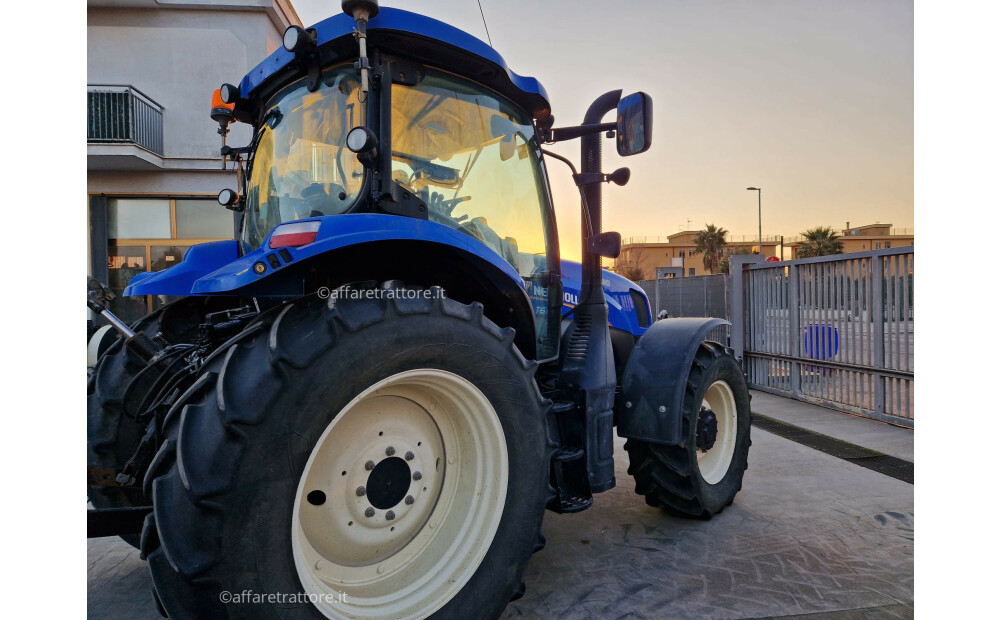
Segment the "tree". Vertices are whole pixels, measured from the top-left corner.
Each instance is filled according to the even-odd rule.
[[[730,258],[734,255],[750,255],[754,253],[752,246],[740,246],[733,248],[727,248],[720,264],[720,272],[724,274],[730,274]]]
[[[628,250],[616,260],[612,271],[634,282],[645,279],[644,271],[639,263],[640,253]]]
[[[816,257],[843,253],[843,244],[836,238],[838,237],[831,227],[817,227],[808,230],[801,234],[805,237],[805,241],[800,245],[797,251],[797,257],[802,258]]]
[[[698,232],[694,238],[695,248],[695,253],[703,253],[703,264],[706,270],[713,274],[718,273],[721,266],[725,245],[725,237],[729,232],[723,228],[718,228],[713,224],[706,224],[706,228]]]

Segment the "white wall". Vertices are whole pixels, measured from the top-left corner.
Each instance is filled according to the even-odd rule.
[[[88,6],[88,84],[132,85],[164,107],[164,157],[183,159],[217,159],[221,143],[216,124],[209,116],[212,92],[224,82],[238,83],[246,73],[266,57],[280,40],[281,33],[265,11],[220,8],[216,5],[212,10],[102,7]],[[247,125],[233,124],[228,143],[240,147],[250,139]]]

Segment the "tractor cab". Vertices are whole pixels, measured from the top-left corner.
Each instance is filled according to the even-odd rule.
[[[482,85],[442,71],[421,67],[419,82],[393,84],[387,89],[389,118],[386,144],[365,145],[364,137],[383,133],[377,115],[369,114],[353,62],[336,64],[323,72],[315,90],[310,92],[306,77],[290,84],[262,103],[261,122],[254,137],[246,186],[243,190],[243,227],[240,242],[244,253],[258,249],[276,225],[299,220],[346,214],[394,212],[382,208],[381,201],[394,192],[408,196],[418,205],[411,215],[458,231],[482,243],[527,278],[547,270],[547,229],[551,208],[539,150],[540,146],[529,114]],[[380,148],[388,155],[389,169],[378,170],[364,161]],[[362,137],[354,153],[347,137],[354,129]]]
[[[515,74],[494,49],[476,38],[436,20],[398,9],[379,8],[375,1],[345,1],[343,12],[306,29],[292,25],[283,36],[283,45],[235,85],[224,83],[213,98],[212,118],[219,121],[224,163],[236,163],[239,187],[222,190],[218,201],[235,212],[236,242],[192,249],[178,268],[135,278],[124,294],[216,295],[233,294],[255,298],[286,299],[355,282],[398,280],[425,287],[440,286],[461,302],[483,301],[486,315],[500,326],[515,328],[517,345],[526,356],[543,362],[557,359],[566,322],[560,319],[566,291],[587,304],[605,305],[599,256],[616,257],[621,243],[617,233],[600,233],[600,184],[628,182],[627,168],[605,175],[600,170],[600,141],[605,133],[617,136],[618,153],[628,156],[648,150],[651,139],[651,101],[641,93],[622,98],[619,90],[600,97],[600,109],[581,125],[556,129],[546,91],[536,79]],[[584,164],[580,174],[570,165],[583,199],[583,267],[579,282],[563,279],[555,218],[543,156],[546,143],[582,138]],[[224,145],[231,121],[253,125],[252,142],[239,148]],[[601,116],[617,109],[617,121],[601,124]],[[608,317],[593,316],[588,324],[605,325]]]

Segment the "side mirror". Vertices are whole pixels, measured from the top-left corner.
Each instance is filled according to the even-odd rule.
[[[638,92],[622,98],[619,102],[617,110],[617,149],[620,156],[629,156],[644,152],[650,148],[652,137],[652,99],[647,93]]]

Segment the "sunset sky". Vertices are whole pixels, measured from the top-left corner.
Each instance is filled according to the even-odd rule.
[[[649,92],[654,101],[654,138],[652,150],[624,161],[615,154],[612,140],[605,141],[605,171],[627,164],[633,175],[627,187],[604,186],[605,229],[632,235],[665,235],[714,223],[737,235],[757,235],[757,199],[747,186],[763,187],[763,234],[794,236],[811,227],[891,223],[897,227],[913,228],[913,2],[898,0],[683,0],[640,0],[626,3],[591,0],[557,2],[481,0],[493,44],[516,73],[537,77],[549,91],[557,126],[579,124],[588,105],[603,92],[617,88]],[[548,162],[565,256],[579,256],[579,198],[564,164]],[[487,40],[476,0],[405,0],[380,3],[432,16]],[[333,0],[291,0],[307,27],[340,10],[340,3]],[[578,162],[578,141],[551,147]]]

